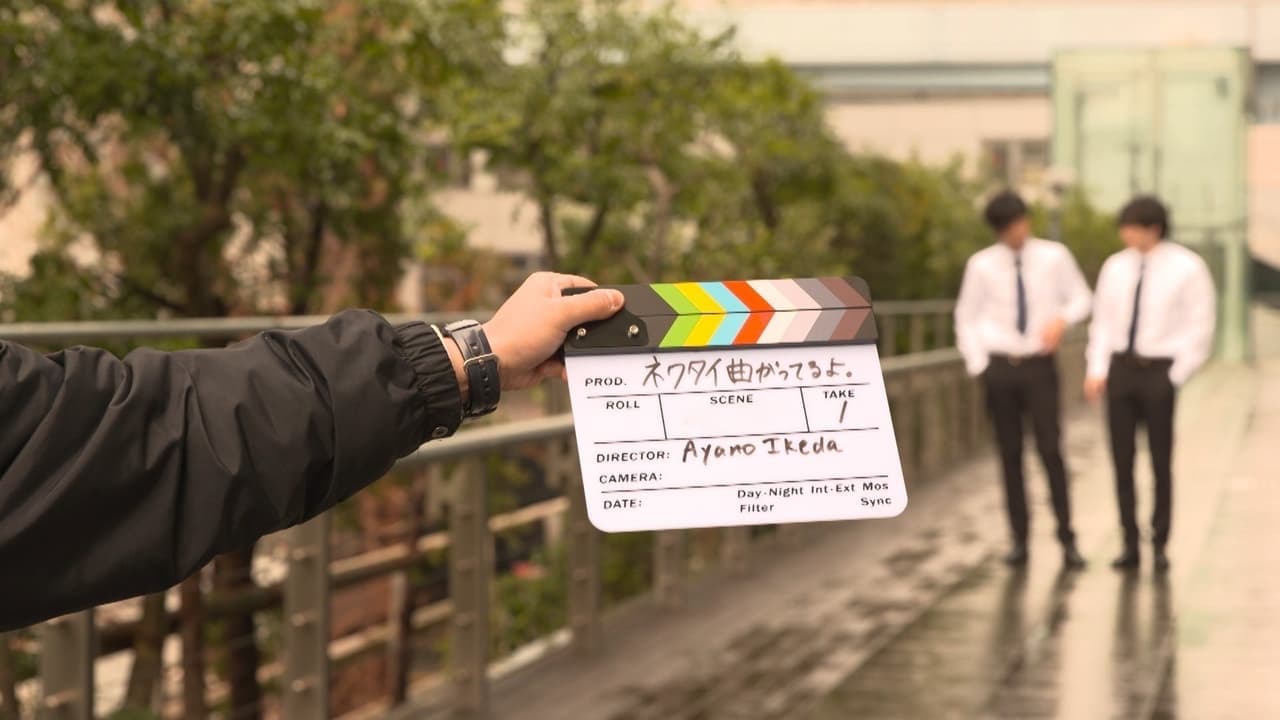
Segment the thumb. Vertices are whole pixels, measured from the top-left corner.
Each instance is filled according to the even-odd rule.
[[[563,322],[566,328],[588,321],[605,319],[615,314],[624,305],[624,296],[620,291],[613,289],[597,289],[582,294],[566,296],[561,299]]]

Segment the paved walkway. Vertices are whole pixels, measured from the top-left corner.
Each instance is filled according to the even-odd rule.
[[[803,717],[813,720],[844,718],[1215,718],[1247,720],[1280,717],[1280,698],[1273,686],[1280,673],[1280,574],[1275,571],[1276,522],[1280,522],[1280,451],[1280,354],[1267,345],[1278,333],[1273,317],[1260,318],[1262,360],[1255,369],[1215,367],[1180,397],[1175,499],[1174,570],[1168,577],[1111,572],[1102,564],[1119,549],[1106,457],[1098,444],[1088,465],[1077,465],[1076,497],[1082,544],[1096,566],[1079,575],[1061,575],[1052,561],[1037,560],[1025,573],[1010,572],[991,560],[981,566]],[[1142,506],[1149,509],[1149,483]]]
[[[583,660],[564,653],[496,683],[494,717],[527,720],[733,720],[881,718],[1280,718],[1280,695],[1272,687],[1280,672],[1280,578],[1271,549],[1280,544],[1280,483],[1276,482],[1280,435],[1280,350],[1255,368],[1218,366],[1200,376],[1180,397],[1172,573],[1165,579],[1113,573],[1106,564],[1119,548],[1110,471],[1097,409],[1084,409],[1067,424],[1067,444],[1080,543],[1092,566],[1081,574],[1061,575],[1039,464],[1028,458],[1029,488],[1036,503],[1032,565],[1024,572],[1010,572],[993,558],[1004,549],[1006,533],[994,459],[978,461],[923,487],[912,487],[912,505],[902,520],[805,527],[790,542],[758,553],[751,570],[736,577],[695,579],[685,606],[674,611],[640,604],[608,624],[604,651]],[[1141,510],[1149,510],[1149,472],[1140,456]]]

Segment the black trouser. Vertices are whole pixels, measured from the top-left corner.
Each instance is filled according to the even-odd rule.
[[[1036,446],[1048,478],[1059,540],[1065,544],[1073,542],[1066,468],[1061,453],[1059,381],[1055,357],[1047,355],[1020,359],[993,355],[984,376],[987,403],[994,427],[1002,464],[1008,514],[1013,540],[1016,544],[1026,544],[1028,536],[1029,522],[1022,458],[1024,415],[1030,416]]]
[[[1152,519],[1154,546],[1162,549],[1169,537],[1171,521],[1172,487],[1171,467],[1176,391],[1168,375],[1171,362],[1166,359],[1149,359],[1116,354],[1111,361],[1107,384],[1107,413],[1114,467],[1119,517],[1127,549],[1137,549],[1139,542],[1139,532],[1136,520],[1134,466],[1136,429],[1140,423],[1146,426],[1155,484],[1155,498]]]

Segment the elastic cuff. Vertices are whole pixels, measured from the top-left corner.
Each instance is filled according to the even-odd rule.
[[[415,371],[418,389],[425,401],[426,412],[425,439],[438,439],[454,434],[462,423],[462,402],[460,389],[453,365],[437,333],[427,324],[416,321],[395,326],[403,354]]]

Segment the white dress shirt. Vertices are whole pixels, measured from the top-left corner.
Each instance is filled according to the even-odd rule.
[[[1182,385],[1207,360],[1212,350],[1216,313],[1216,297],[1211,275],[1203,259],[1189,248],[1162,240],[1145,255],[1134,249],[1126,249],[1111,256],[1103,265],[1098,278],[1093,319],[1090,325],[1087,355],[1089,378],[1107,377],[1112,354],[1127,352],[1136,289],[1141,268],[1143,281],[1134,348],[1136,355],[1172,359],[1169,376],[1174,385]]]
[[[967,262],[955,312],[956,343],[964,357],[967,371],[973,376],[984,372],[992,353],[1027,356],[1046,352],[1040,335],[1047,324],[1059,317],[1069,325],[1083,321],[1089,314],[1091,297],[1089,288],[1078,265],[1068,249],[1058,242],[1030,237],[1018,252],[1001,241],[976,253]],[[1025,332],[1019,332],[1017,320],[1017,261],[1020,255],[1027,316]]]

